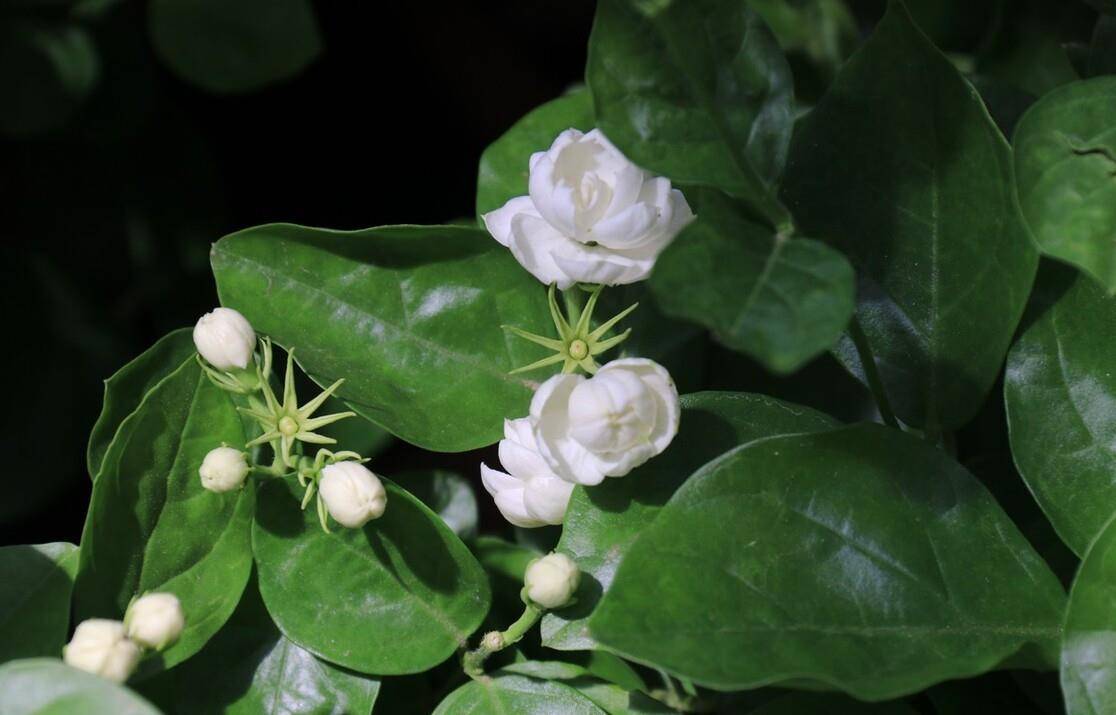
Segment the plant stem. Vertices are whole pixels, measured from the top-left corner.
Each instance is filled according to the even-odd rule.
[[[527,603],[522,615],[504,631],[500,632],[493,631],[483,637],[480,645],[474,650],[466,652],[462,658],[462,667],[466,674],[473,678],[478,678],[484,675],[484,662],[491,655],[519,641],[532,626],[538,621],[543,611],[533,604]]]
[[[869,388],[874,398],[884,423],[899,430],[900,426],[891,408],[872,352],[866,335],[863,330],[855,313],[851,318],[848,330],[858,354]]]

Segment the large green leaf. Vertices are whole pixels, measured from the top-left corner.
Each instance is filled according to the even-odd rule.
[[[1015,171],[1020,205],[1030,231],[1042,252],[1077,266],[1102,283],[1109,292],[1116,292],[1116,110],[1116,77],[1100,77],[1064,86],[1043,97],[1020,120],[1015,133]]]
[[[1105,715],[1116,711],[1116,520],[1111,520],[1101,531],[1089,547],[1073,584],[1066,613],[1061,661],[1061,683],[1068,715]]]
[[[619,563],[671,496],[695,469],[739,444],[766,437],[828,429],[837,425],[832,419],[811,409],[755,394],[706,392],[683,396],[680,432],[666,451],[624,478],[610,479],[590,489],[576,488],[571,499],[558,548],[575,559],[583,574],[576,605],[545,615],[542,624],[543,645],[562,650],[585,650],[596,646],[588,631],[587,618],[611,584]]]
[[[958,428],[976,413],[995,380],[1029,292],[1038,258],[1027,240],[1013,195],[1010,149],[973,89],[912,23],[902,5],[895,1],[873,35],[845,66],[818,107],[799,123],[791,149],[783,194],[806,234],[833,243],[851,258],[861,280],[857,311],[894,409],[905,422],[933,430]],[[857,361],[841,351],[852,368],[859,371]]]
[[[71,590],[78,563],[78,548],[68,543],[59,542],[39,545],[19,545],[0,548],[0,662],[37,656],[59,656],[69,628]]]
[[[774,196],[774,186],[783,170],[792,126],[792,79],[785,58],[769,29],[745,3],[734,0],[602,0],[597,6],[586,71],[599,127],[628,157],[645,168],[680,183],[711,186],[749,200],[775,224],[787,223],[787,215]]]
[[[1049,648],[1056,645],[1065,597],[1059,582],[982,485],[941,451],[915,437],[881,426],[868,424],[820,433],[775,437],[740,446],[699,470],[683,485],[625,556],[610,588],[590,621],[591,632],[608,648],[637,661],[657,666],[717,690],[734,690],[799,679],[816,681],[865,700],[884,700],[920,690],[938,681],[984,673],[1031,644]]]
[[[489,583],[479,563],[447,526],[415,497],[385,479],[389,502],[384,516],[357,530],[334,525],[328,534],[322,531],[313,508],[298,509],[302,491],[297,484],[277,480],[262,488],[252,537],[261,594],[274,621],[287,638],[319,657],[363,673],[389,675],[422,672],[448,658],[482,622],[490,603]]]
[[[433,715],[487,715],[494,712],[503,715],[537,715],[541,713],[560,713],[564,715],[604,715],[605,711],[601,710],[594,702],[568,685],[556,681],[535,679],[515,674],[497,674],[495,677],[473,680],[449,694],[435,710]]]
[[[160,715],[157,709],[127,689],[100,677],[67,666],[55,658],[37,658],[10,662],[0,667],[0,711],[6,715],[67,715],[79,713],[83,715]]]
[[[589,670],[579,665],[561,661],[524,661],[510,664],[501,669],[501,673],[522,675],[539,680],[558,681],[573,688],[610,715],[654,715],[678,712],[638,691],[627,690],[613,683],[600,680]]]
[[[197,472],[207,452],[220,444],[243,445],[244,437],[241,420],[228,395],[209,382],[195,361],[189,360],[152,390],[120,427],[106,453],[100,474],[95,483],[84,530],[74,603],[77,620],[93,617],[121,618],[132,597],[148,591],[169,591],[181,600],[187,623],[181,638],[161,655],[167,668],[193,655],[216,633],[235,608],[251,570],[250,522],[255,500],[252,484],[238,492],[216,494],[203,489]]]
[[[337,667],[317,658],[282,635],[271,621],[253,581],[245,590],[241,603],[220,632],[195,656],[185,663],[143,684],[145,693],[169,714],[186,715],[217,713],[230,715],[369,715],[381,685],[378,680]]]
[[[706,190],[688,192],[698,217],[658,259],[650,284],[665,312],[706,325],[724,344],[750,355],[778,374],[794,371],[822,351],[831,347],[843,332],[854,309],[854,272],[842,254],[819,242],[778,233],[748,217],[739,205],[720,192]]]
[[[217,0],[152,0],[147,11],[152,45],[160,59],[182,79],[208,91],[222,93],[250,91],[295,76],[316,58],[322,49],[314,12],[308,0],[239,0],[232,2]]]
[[[528,194],[529,159],[533,153],[547,150],[562,131],[573,128],[588,132],[594,125],[593,107],[589,93],[582,89],[551,101],[533,110],[523,117],[498,139],[486,148],[480,159],[477,188],[476,209],[478,217],[503,206],[509,199]]]
[[[195,353],[191,330],[184,328],[168,334],[105,381],[104,398],[102,410],[91,432],[87,449],[87,468],[91,479],[95,479],[110,443],[121,423],[138,407],[144,396],[162,380],[173,372]]]
[[[222,302],[244,313],[258,331],[295,350],[298,361],[319,384],[347,378],[338,395],[356,411],[409,442],[434,451],[464,451],[499,441],[505,416],[526,414],[536,381],[507,372],[545,356],[545,350],[501,330],[504,323],[545,335],[553,331],[542,286],[517,264],[509,252],[481,230],[457,226],[436,227],[398,226],[346,233],[286,225],[267,225],[232,234],[215,244],[211,259]]]
[[[1058,534],[1074,552],[1080,556],[1116,509],[1116,377],[1111,365],[1116,349],[1116,297],[1108,296],[1100,285],[1069,267],[1052,265],[1044,267],[1027,318],[1033,318],[1008,355],[1004,391],[1011,448],[1017,468]]]

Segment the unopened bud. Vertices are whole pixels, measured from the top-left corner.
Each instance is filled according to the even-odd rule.
[[[561,553],[552,553],[534,561],[528,566],[525,577],[525,584],[528,598],[540,607],[547,609],[560,608],[568,604],[576,591],[580,580],[580,570],[572,559]]]
[[[199,470],[201,481],[204,488],[210,491],[221,493],[240,488],[244,483],[250,469],[244,453],[238,450],[227,447],[218,447],[207,453]]]
[[[387,497],[386,492],[379,478],[361,464],[350,460],[329,465],[322,469],[322,477],[318,486],[320,495],[330,515],[340,524],[349,528],[359,528],[369,521],[380,517],[385,512]]]
[[[220,307],[202,316],[195,325],[193,335],[195,346],[200,355],[211,365],[219,370],[246,369],[251,361],[256,345],[256,335],[251,325],[241,313],[229,308]]]
[[[137,666],[141,653],[140,647],[126,637],[124,624],[118,621],[103,619],[88,619],[78,625],[70,642],[63,648],[63,660],[68,665],[119,683],[125,682]]]
[[[126,613],[124,622],[127,636],[141,646],[161,651],[178,639],[185,625],[185,617],[180,603],[177,597],[169,593],[148,593],[133,602]]]

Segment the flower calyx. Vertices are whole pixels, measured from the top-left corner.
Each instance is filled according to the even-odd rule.
[[[592,317],[603,285],[596,285],[591,287],[581,286],[580,289],[589,293],[589,298],[581,309],[567,292],[567,317],[558,307],[556,295],[557,289],[555,284],[551,284],[548,291],[548,303],[552,319],[559,337],[555,339],[531,333],[515,326],[502,326],[508,332],[552,350],[555,354],[511,371],[511,375],[562,363],[563,374],[573,373],[579,368],[591,375],[600,367],[594,358],[626,340],[632,332],[630,328],[614,336],[606,337],[607,333],[621,320],[629,315],[639,304],[635,303],[595,328],[592,327]]]
[[[291,453],[296,442],[312,444],[335,444],[336,440],[317,433],[316,430],[345,418],[355,416],[355,412],[349,411],[315,417],[314,414],[321,406],[343,383],[343,379],[338,380],[304,405],[299,406],[294,382],[293,349],[288,351],[282,402],[278,400],[267,381],[261,385],[262,401],[255,395],[249,396],[249,407],[237,407],[240,411],[252,417],[262,426],[263,434],[247,443],[246,449],[269,442],[284,467],[292,468],[296,465]]]

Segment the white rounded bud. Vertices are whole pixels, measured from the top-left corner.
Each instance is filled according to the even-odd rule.
[[[200,318],[194,328],[193,337],[197,351],[206,361],[219,370],[244,369],[248,367],[256,346],[256,335],[251,325],[241,313],[229,308],[219,307]]]
[[[142,646],[161,651],[179,638],[185,625],[185,617],[179,600],[175,595],[168,593],[148,593],[133,602],[126,613],[124,623],[128,637]]]
[[[527,594],[531,601],[545,609],[554,609],[566,606],[577,589],[580,579],[580,570],[571,558],[561,553],[552,553],[534,561],[528,566],[525,577],[525,583]]]
[[[357,462],[347,461],[326,466],[322,471],[322,477],[318,486],[320,495],[330,515],[339,523],[348,528],[359,528],[369,521],[380,517],[385,512],[387,496],[381,481],[369,470]]]
[[[123,683],[131,675],[139,661],[141,650],[137,644],[126,638],[124,624],[118,621],[103,619],[88,619],[78,625],[70,642],[63,648],[63,659],[66,664],[84,671],[95,674],[118,683]]]
[[[249,473],[250,468],[244,453],[238,450],[227,447],[218,447],[207,453],[200,468],[199,473],[203,487],[210,491],[219,493],[226,492],[242,487]]]

